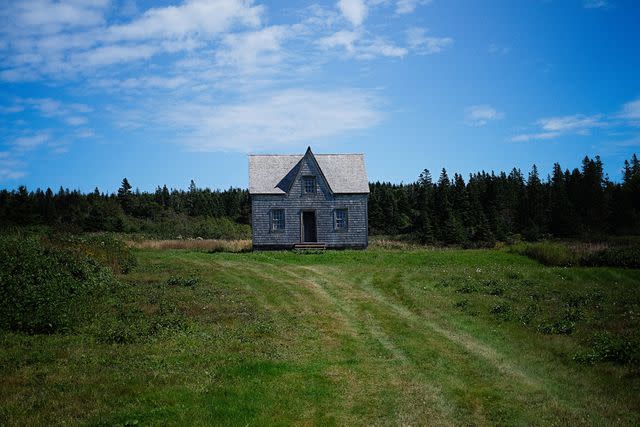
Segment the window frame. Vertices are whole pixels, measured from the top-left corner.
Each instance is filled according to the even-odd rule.
[[[270,210],[270,232],[275,233],[283,233],[286,228],[286,216],[285,209],[281,208],[274,208]],[[276,213],[282,212],[282,218],[276,218]],[[276,227],[276,221],[281,222],[281,227]]]
[[[314,195],[317,193],[317,180],[316,176],[312,175],[304,175],[302,178],[302,191],[303,195],[309,196]],[[307,191],[307,183],[308,181],[312,181],[313,185],[313,187],[312,191]]]
[[[334,210],[334,230],[340,232],[344,232],[348,231],[349,227],[349,225],[348,221],[349,215],[348,208],[337,208],[335,209]],[[339,212],[344,212],[344,218],[340,218],[343,222],[345,224],[341,227],[338,226],[338,222],[339,218],[338,218]]]

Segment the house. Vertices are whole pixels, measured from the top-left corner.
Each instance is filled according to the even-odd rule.
[[[314,155],[309,147],[304,155],[249,155],[249,187],[252,211],[252,236],[254,249],[278,249],[300,247],[351,248],[366,248],[368,244],[368,199],[369,189],[363,154],[322,154]]]

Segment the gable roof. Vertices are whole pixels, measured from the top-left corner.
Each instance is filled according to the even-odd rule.
[[[249,194],[286,194],[296,176],[301,161],[305,156],[309,156],[315,160],[332,192],[336,194],[364,194],[369,193],[368,177],[366,173],[363,154],[313,154],[309,148],[304,155],[249,155]]]

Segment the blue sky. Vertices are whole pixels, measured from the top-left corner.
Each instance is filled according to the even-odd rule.
[[[203,188],[247,187],[247,153],[303,153],[309,144],[315,152],[365,152],[370,180],[410,182],[426,167],[436,176],[442,167],[465,174],[479,170],[507,170],[516,165],[527,172],[535,162],[545,175],[556,160],[564,167],[576,167],[584,156],[600,154],[612,179],[619,180],[622,162],[640,149],[640,8],[634,1],[612,0],[445,1],[441,0],[344,0],[324,2],[268,2],[237,0],[179,0],[150,2],[129,0],[0,0],[0,188],[14,188],[18,186],[115,190],[125,175],[138,188],[151,191],[158,184],[185,189],[192,178]]]

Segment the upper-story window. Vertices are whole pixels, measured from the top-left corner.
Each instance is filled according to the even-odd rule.
[[[271,228],[273,231],[284,230],[285,228],[285,214],[283,209],[274,209],[271,213]]]
[[[309,194],[314,194],[316,191],[316,180],[314,176],[304,176],[303,179],[303,189],[304,193]]]

